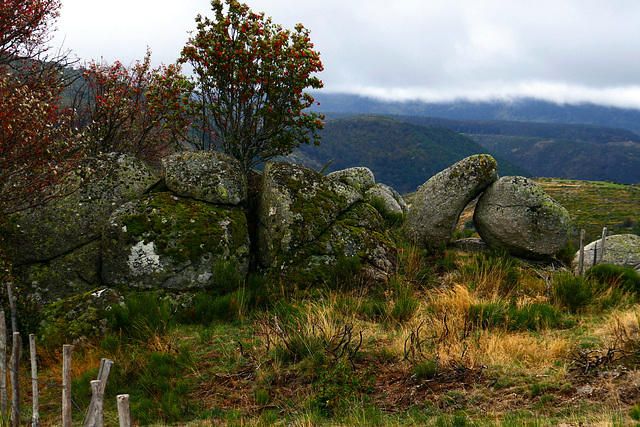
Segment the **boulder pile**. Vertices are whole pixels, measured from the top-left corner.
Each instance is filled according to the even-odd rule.
[[[556,202],[536,183],[524,177],[505,177],[498,179],[496,162],[490,155],[476,155],[464,159],[434,176],[419,188],[408,211],[407,218],[404,228],[407,237],[428,249],[450,243],[461,213],[470,201],[478,197],[473,219],[475,228],[485,243],[491,247],[507,250],[514,255],[537,259],[553,256],[568,242],[572,231],[571,219],[566,209]]]
[[[217,289],[229,268],[243,278],[251,268],[277,283],[300,287],[339,280],[337,276],[355,274],[368,280],[385,281],[396,264],[396,249],[385,232],[389,224],[405,219],[403,229],[411,240],[427,248],[450,243],[461,212],[469,202],[480,196],[474,217],[477,231],[488,245],[509,250],[516,255],[539,258],[554,255],[566,242],[572,227],[567,212],[543,192],[535,183],[523,177],[498,178],[496,161],[489,155],[470,156],[431,178],[419,188],[410,207],[393,188],[377,182],[370,169],[359,166],[325,175],[304,167],[287,163],[267,162],[263,171],[251,174],[251,191],[236,159],[218,152],[183,152],[164,158],[161,177],[132,156],[113,154],[95,158],[96,177],[77,177],[88,181],[77,192],[21,216],[12,242],[17,280],[31,294],[47,302],[85,293],[101,286],[176,290]]]
[[[354,168],[327,176],[302,167],[284,163],[268,162],[261,174],[259,188],[248,192],[247,181],[235,159],[219,152],[184,152],[163,159],[164,174],[160,177],[144,164],[131,156],[113,154],[97,158],[95,170],[101,174],[90,178],[77,192],[21,216],[18,221],[18,232],[11,243],[14,249],[17,280],[27,292],[44,302],[52,302],[103,287],[125,286],[134,288],[183,290],[214,289],[219,286],[225,269],[232,268],[243,278],[253,258],[257,270],[278,281],[296,280],[296,286],[332,280],[335,269],[356,269],[371,280],[384,280],[395,264],[395,248],[384,234],[385,224],[380,214],[365,200],[370,189],[381,189],[387,195],[383,208],[402,210],[402,197],[378,183],[368,168]],[[255,230],[255,244],[250,243],[251,230]],[[257,207],[257,213],[248,211],[249,207]]]

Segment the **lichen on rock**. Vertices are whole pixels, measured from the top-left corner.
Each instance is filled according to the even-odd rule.
[[[131,155],[112,153],[100,156],[90,161],[93,171],[90,176],[76,177],[79,188],[66,197],[53,200],[45,206],[36,208],[23,214],[18,222],[18,232],[13,241],[14,261],[17,265],[51,260],[89,243],[100,239],[103,226],[113,211],[123,203],[139,198],[160,181],[159,177],[141,161]]]
[[[138,201],[125,204],[112,215],[105,229],[102,256],[102,279],[107,285],[126,284],[137,287],[183,289],[210,287],[214,282],[214,265],[222,259],[236,263],[242,276],[247,273],[249,258],[249,242],[247,221],[243,209],[221,206],[176,196],[171,193],[154,193]]]
[[[234,158],[224,153],[215,151],[199,151],[195,152],[181,152],[165,157],[162,161],[165,172],[165,183],[171,191],[178,195],[216,204],[224,204],[237,205],[244,202],[247,197],[247,183],[245,175],[241,171],[240,163]]]
[[[605,240],[605,251],[602,263],[633,268],[640,273],[640,236],[633,234],[621,234],[615,235],[607,236]],[[584,255],[583,266],[584,270],[598,263],[599,256],[601,255],[602,247],[601,238],[590,243],[584,247]],[[572,264],[575,272],[578,273],[579,263],[579,250],[575,255]]]
[[[364,195],[366,191],[375,185],[375,178],[373,173],[368,167],[353,167],[333,172],[328,174],[327,177],[340,181],[352,187],[362,194]]]
[[[363,202],[363,196],[352,187],[337,180],[331,179],[309,169],[290,164],[270,162],[265,166],[259,212],[259,223],[260,262],[267,268],[271,277],[304,286],[327,280],[340,262],[360,266],[358,270],[376,270],[378,280],[395,264],[395,247],[382,233],[384,222],[379,213],[368,204]]]

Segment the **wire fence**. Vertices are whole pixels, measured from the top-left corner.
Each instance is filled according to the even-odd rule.
[[[583,275],[586,269],[603,263],[612,262],[627,264],[627,266],[637,269],[640,267],[640,261],[637,259],[638,255],[638,249],[627,249],[616,246],[608,245],[607,242],[611,235],[607,235],[607,228],[603,227],[602,238],[591,243],[585,247],[584,241],[586,233],[584,229],[581,230],[579,254],[578,267],[578,274]]]
[[[0,411],[3,418],[9,417],[10,427],[19,426],[21,421],[31,426],[38,427],[40,421],[38,403],[39,385],[60,389],[62,396],[62,427],[71,427],[73,406],[79,412],[84,420],[83,426],[102,427],[103,423],[103,398],[110,370],[114,363],[111,359],[102,358],[97,380],[91,382],[92,398],[88,408],[84,410],[78,402],[72,397],[71,366],[72,345],[63,345],[63,359],[62,384],[38,378],[37,371],[35,337],[30,334],[31,375],[26,374],[19,371],[20,361],[22,354],[22,342],[19,332],[13,332],[13,341],[10,364],[7,366],[7,335],[5,317],[3,309],[0,313]],[[33,402],[31,414],[20,409],[20,378],[31,381]],[[120,426],[129,427],[132,423],[128,395],[117,395],[117,401]],[[7,374],[11,375],[11,397],[7,389]],[[9,282],[8,287],[12,286]]]

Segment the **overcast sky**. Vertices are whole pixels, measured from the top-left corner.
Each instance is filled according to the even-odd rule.
[[[246,0],[247,4],[256,12],[262,11],[289,29],[299,22],[311,31],[311,38],[320,54],[326,71],[320,74],[327,92],[345,92],[398,100],[419,99],[427,101],[508,99],[523,96],[568,103],[589,102],[614,106],[640,108],[640,2],[633,0]],[[126,64],[143,57],[147,46],[151,47],[154,64],[175,62],[191,30],[195,29],[194,17],[199,13],[211,16],[210,2],[203,0],[62,0],[61,16],[57,24],[55,44],[63,43],[83,60],[104,58],[108,63],[118,59]]]

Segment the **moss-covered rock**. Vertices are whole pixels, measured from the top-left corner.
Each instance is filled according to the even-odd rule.
[[[378,212],[369,204],[362,202],[362,195],[350,186],[299,166],[271,162],[265,166],[259,212],[260,224],[259,234],[261,263],[269,268],[268,275],[272,278],[302,287],[332,279],[340,269],[350,265],[350,273],[367,273],[377,279],[383,278],[392,268],[395,262],[395,247],[383,233],[384,221]]]
[[[247,196],[247,184],[245,176],[242,172],[239,162],[234,158],[224,153],[213,151],[198,151],[196,152],[180,152],[164,158],[162,161],[165,172],[165,181],[168,188],[173,192],[178,195],[217,204],[224,204],[237,205],[245,201]]]
[[[100,286],[100,241],[94,241],[69,253],[45,262],[21,265],[14,268],[14,273],[17,281],[21,286],[24,292],[32,298],[43,303],[51,303],[75,295],[87,292]]]
[[[404,226],[405,233],[410,240],[425,247],[434,247],[449,243],[453,236],[455,228],[461,213],[468,203],[478,196],[486,188],[493,182],[497,180],[497,165],[492,156],[484,154],[467,157],[432,177],[418,189],[409,208]]]
[[[489,246],[504,249],[517,256],[538,259],[553,256],[568,242],[572,231],[571,218],[567,210],[554,200],[535,182],[523,177],[502,177],[486,189],[476,204],[473,220],[475,228],[480,236]]]
[[[88,338],[99,337],[105,334],[108,328],[105,313],[113,304],[123,303],[123,299],[119,293],[111,289],[105,288],[99,288],[94,290],[70,297],[45,306],[41,312],[42,321],[39,330],[40,338],[44,340],[46,345],[56,348],[64,344],[74,344]]]
[[[259,205],[259,258],[262,265],[266,267],[272,266],[272,261],[278,254],[286,254],[316,239],[344,212],[354,203],[363,199],[362,195],[350,186],[336,180],[329,179],[318,172],[296,165],[285,163],[269,162],[264,166],[261,197]]]
[[[11,242],[15,265],[52,260],[99,239],[104,225],[112,212],[124,203],[138,198],[159,182],[160,178],[144,163],[132,156],[114,153],[101,156],[91,161],[93,173],[89,176],[77,177],[76,181],[80,186],[75,192],[64,198],[54,199],[45,206],[33,210],[22,215],[18,222],[18,231]]]
[[[147,288],[187,289],[196,288],[210,288],[216,283],[214,273],[216,264],[222,262],[236,263],[239,272],[244,276],[248,270],[249,250],[248,225],[243,209],[210,204],[192,199],[179,197],[170,193],[153,193],[139,200],[124,205],[113,214],[106,226],[102,242],[102,279],[107,286],[120,285]]]

